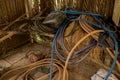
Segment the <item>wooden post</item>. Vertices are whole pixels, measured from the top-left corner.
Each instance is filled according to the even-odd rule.
[[[113,17],[112,18],[116,25],[120,27],[120,0],[115,0],[114,8],[113,13]]]
[[[32,15],[32,8],[33,8],[32,4],[32,0],[24,0],[25,2],[25,7],[26,15],[29,19]]]

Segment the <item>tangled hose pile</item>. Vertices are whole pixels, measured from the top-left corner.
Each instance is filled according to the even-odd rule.
[[[102,16],[98,14],[94,14],[90,12],[83,12],[68,10],[66,11],[59,11],[66,14],[67,16],[68,14],[68,17],[60,26],[57,31],[53,41],[52,50],[51,59],[50,72],[52,72],[52,65],[54,56],[54,52],[55,50],[56,54],[61,61],[65,62],[65,64],[63,76],[63,80],[65,80],[65,71],[69,62],[72,63],[70,62],[75,63],[77,63],[77,60],[76,62],[72,62],[73,58],[74,59],[73,55],[74,57],[74,54],[78,54],[79,52],[79,54],[83,52],[87,49],[88,50],[92,49],[90,46],[89,48],[87,47],[83,48],[82,50],[76,51],[75,50],[76,47],[88,37],[92,36],[95,41],[99,42],[99,34],[97,33],[101,33],[101,32],[106,34],[111,38],[109,39],[113,41],[112,42],[114,45],[115,51],[115,55],[114,60],[109,72],[108,73],[104,79],[105,80],[107,80],[110,75],[112,72],[115,66],[116,60],[117,62],[118,52],[118,43],[115,37],[114,33],[115,32],[107,28],[106,24],[103,20],[103,16]],[[73,21],[79,21],[79,23],[83,29],[84,30],[89,34],[80,39],[76,45],[74,45],[74,47],[70,50],[67,49],[64,44],[63,36],[64,32],[68,25],[69,24]],[[68,53],[66,58],[61,55],[58,50],[57,46],[58,40],[61,42],[58,42],[62,45],[60,47],[65,50],[67,54]],[[80,18],[85,16],[83,15],[87,15],[92,17],[95,21],[95,22],[90,21],[82,18]],[[52,77],[52,73],[50,73],[50,79],[48,80],[53,80],[51,79]],[[96,45],[97,47],[97,44],[90,44],[94,47]],[[104,44],[103,46],[108,50],[108,46],[104,46]],[[111,46],[112,45],[107,44],[108,45],[109,45],[110,48]],[[102,45],[101,43],[100,44]]]
[[[50,62],[50,59],[45,59],[41,60],[32,64],[20,67],[13,69],[9,71],[3,75],[2,76],[1,78],[0,76],[0,80],[22,80],[20,79],[25,80],[29,80],[29,74],[36,69],[41,67],[42,66],[49,66]],[[62,75],[64,66],[60,61],[54,59],[54,65],[53,63],[54,69],[52,73],[54,74],[54,75],[53,79],[56,80],[61,80],[62,79]],[[34,80],[44,80],[48,79],[48,78],[50,74],[48,74],[50,73],[46,74],[42,76],[41,76],[38,78]],[[65,70],[66,76],[68,76],[68,72],[66,71]],[[66,77],[66,80],[68,80],[68,77]]]
[[[55,14],[62,14],[66,15],[62,20],[60,16],[56,19],[53,19],[56,17],[54,16],[52,20],[45,21],[44,23],[44,20],[42,25],[41,26],[41,21],[35,21],[35,25],[34,23],[35,28],[31,27],[31,28],[34,32],[38,29],[38,33],[46,32],[45,33],[49,32],[48,33],[52,32],[52,34],[55,33],[53,41],[52,48],[51,59],[44,59],[32,64],[27,66],[23,66],[9,71],[3,75],[0,79],[1,80],[13,80],[22,79],[27,80],[29,79],[28,76],[31,72],[32,71],[39,67],[44,66],[50,66],[50,73],[47,74],[41,77],[41,76],[37,79],[35,80],[42,80],[46,79],[53,80],[53,79],[58,80],[70,80],[68,79],[68,75],[67,68],[68,64],[75,64],[80,62],[86,58],[92,50],[93,49],[99,46],[103,49],[107,51],[112,58],[113,59],[113,63],[110,69],[110,70],[104,79],[105,80],[107,80],[112,72],[115,66],[116,63],[118,68],[120,71],[120,64],[118,60],[117,62],[118,52],[118,43],[116,39],[116,30],[114,27],[106,24],[103,19],[103,16],[89,12],[81,12],[73,10],[69,9],[71,10],[61,11],[57,11],[50,13],[50,15]],[[59,17],[62,21],[63,19],[62,24],[60,20],[60,24],[55,24],[57,20]],[[54,59],[54,53],[56,53],[56,57],[57,56],[60,61],[59,61]],[[114,56],[111,52],[115,50],[115,58]],[[64,65],[60,62],[61,61],[66,64]],[[53,29],[52,28],[52,25],[54,25],[54,29]],[[38,28],[39,29],[43,32],[41,32],[39,32]],[[58,31],[54,31],[55,28]],[[54,77],[54,75],[57,75],[57,77]],[[51,27],[47,27],[50,26],[51,26]],[[57,68],[52,68],[55,67]],[[101,37],[102,35],[102,39]]]

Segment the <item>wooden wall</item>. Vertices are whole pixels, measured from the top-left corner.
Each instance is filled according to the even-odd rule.
[[[83,11],[91,11],[92,12],[101,14],[107,17],[112,17],[113,12],[114,2],[116,0],[53,0],[54,4],[54,8],[57,9],[64,8],[62,7],[68,6],[72,6],[78,10]]]
[[[24,7],[25,3],[24,5],[24,0],[0,0],[0,30],[6,30],[10,24],[11,26],[11,24],[15,22],[13,21],[25,13],[25,5]],[[7,51],[8,53],[8,51],[13,49],[19,46],[19,44],[23,43],[24,42],[28,39],[29,39],[29,36],[25,34],[26,35],[14,35],[10,37],[12,38],[9,38],[1,42],[0,43],[0,59],[8,55],[9,54],[6,54]],[[0,37],[0,39],[4,38],[2,37]],[[0,36],[2,36],[2,34],[0,34]]]
[[[92,12],[101,14],[107,17],[112,16],[113,13],[114,3],[115,0],[65,0],[67,1],[63,0],[47,0],[49,1],[43,0],[0,0],[0,24],[4,24],[9,23],[9,22],[14,20],[18,17],[22,15],[22,14],[26,12],[25,1],[30,1],[35,5],[33,6],[38,7],[33,9],[37,9],[32,11],[37,12],[35,11],[39,9],[39,11],[44,11],[42,10],[46,9],[44,13],[46,14],[53,10],[56,10],[61,9],[66,7],[64,6],[72,6],[78,10],[83,11],[92,11]]]
[[[14,20],[20,16],[25,12],[24,1],[25,0],[0,0],[0,24],[6,24]]]

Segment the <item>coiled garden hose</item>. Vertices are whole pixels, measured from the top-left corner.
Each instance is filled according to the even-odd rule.
[[[90,21],[79,18],[74,18],[70,19],[69,17],[68,22],[65,21],[63,22],[64,24],[59,27],[64,26],[61,28],[59,28],[54,38],[52,49],[51,60],[51,64],[50,68],[51,66],[50,71],[50,79],[48,80],[53,80],[51,79],[52,73],[51,74],[52,70],[52,62],[54,54],[55,48],[55,43],[59,34],[60,34],[61,30],[64,29],[65,25],[69,22],[72,21],[77,21],[75,20],[80,21],[81,21],[89,24],[101,30],[95,31],[94,31],[88,34],[87,36],[91,36],[89,35],[100,32],[104,32],[105,31],[113,41],[114,43],[115,51],[115,55],[114,60],[109,72],[108,73],[104,79],[105,80],[107,80],[110,75],[112,72],[115,66],[116,60],[117,62],[118,52],[118,43],[115,37],[114,36],[113,31],[112,31],[107,28],[106,27],[106,26],[102,19],[104,17],[98,14],[94,14],[90,12],[83,12],[77,11],[73,10],[75,11],[68,10],[66,11],[59,11],[66,14],[66,15],[70,15],[69,14],[74,16],[85,15],[89,15],[93,17],[97,22],[98,24],[95,23]],[[76,46],[74,46],[74,48],[70,51],[69,56],[68,56],[66,61],[64,70],[66,70],[68,62],[70,58],[72,53],[73,53]],[[81,39],[79,43],[87,37],[85,35],[85,37]],[[63,74],[63,80],[65,80],[65,74]],[[64,45],[63,47],[65,48]]]
[[[7,72],[0,77],[0,80],[29,80],[29,74],[36,69],[41,67],[42,66],[49,66],[50,64],[50,59],[45,59],[38,61],[29,65],[27,65],[15,68]],[[54,77],[51,79],[60,80],[62,79],[63,68],[64,68],[63,64],[59,61],[54,59],[53,61],[54,61],[53,65],[55,68],[53,72],[52,73],[56,74],[57,77]],[[34,80],[43,80],[48,79],[50,74],[48,74],[50,73],[46,74],[42,76],[41,76]],[[68,76],[68,72],[66,70],[65,74],[66,72],[66,76]],[[65,79],[68,80],[68,77]]]

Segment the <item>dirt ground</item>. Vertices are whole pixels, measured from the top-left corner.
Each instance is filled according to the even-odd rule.
[[[29,60],[27,56],[26,58],[26,54],[27,54],[31,51],[39,51],[40,54],[48,55],[48,54],[50,55],[51,51],[51,45],[41,44],[42,45],[34,44],[29,44],[25,45],[17,49],[15,49],[9,52],[10,55],[11,53],[13,54],[1,60],[0,61],[0,65],[3,67],[0,67],[1,74],[2,74],[2,70],[5,71],[5,70],[14,68],[19,66],[31,64],[30,60]],[[90,77],[98,71],[99,68],[100,70],[100,65],[99,67],[96,63],[92,62],[89,58],[86,58],[86,59],[79,63],[74,65],[69,65],[69,69],[68,67],[69,73],[69,80],[90,80]],[[46,56],[48,57],[50,57],[48,56]],[[42,56],[41,58],[43,58]]]

